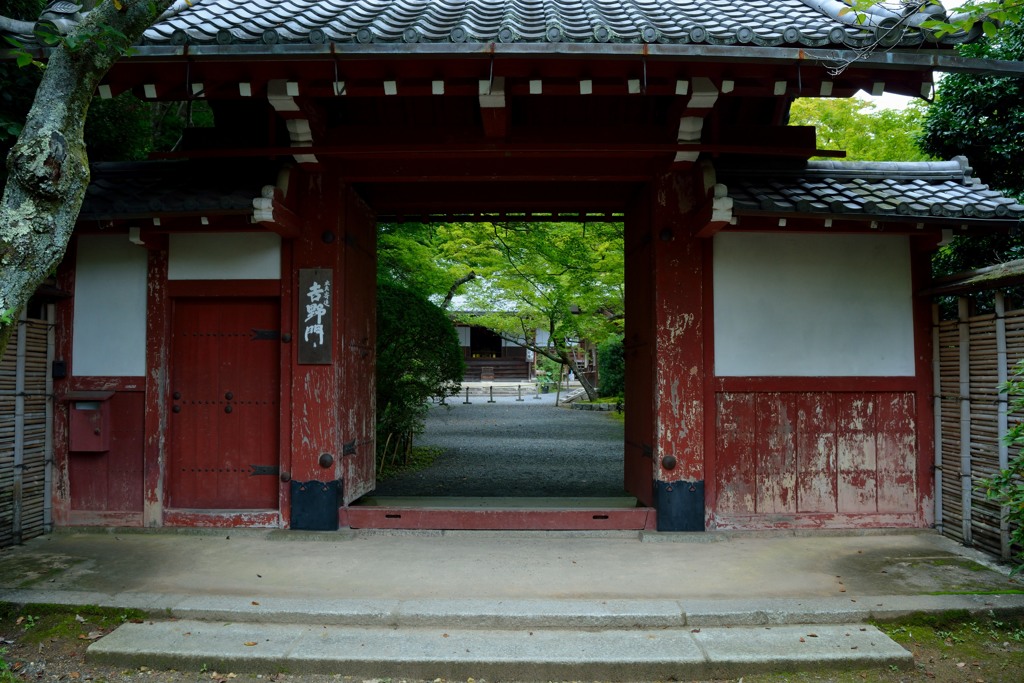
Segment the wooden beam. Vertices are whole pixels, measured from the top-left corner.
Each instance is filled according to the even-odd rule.
[[[697,153],[799,157],[824,156],[838,158],[845,157],[845,150],[825,150],[774,146],[686,143],[640,144],[616,143],[542,144],[498,143],[446,143],[413,145],[358,145],[310,146],[187,150],[176,152],[152,153],[151,159],[181,159],[278,157],[305,154],[328,157],[365,158],[445,157],[456,158],[470,155],[479,157],[506,158],[511,156],[558,157],[616,156],[621,157],[634,157],[685,152]]]
[[[301,233],[302,225],[302,220],[282,203],[280,190],[273,186],[267,186],[263,188],[262,196],[253,200],[253,221],[286,239],[298,237]]]
[[[508,133],[508,115],[506,106],[505,87],[505,77],[496,77],[492,79],[479,81],[479,105],[486,138],[505,138]]]

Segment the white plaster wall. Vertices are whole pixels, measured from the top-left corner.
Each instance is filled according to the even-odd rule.
[[[168,280],[228,280],[251,279],[281,279],[281,241],[278,235],[271,233],[243,233],[223,234],[179,234],[170,236],[168,258]]]
[[[914,376],[914,353],[909,239],[903,236],[871,235],[822,235],[723,233],[714,237],[714,325],[715,371],[718,376]]]
[[[72,373],[77,376],[141,376],[145,374],[147,272],[147,250],[129,242],[125,235],[113,236],[83,236],[78,238],[74,301],[72,356]]]
[[[464,347],[468,347],[471,345],[470,340],[470,328],[467,326],[458,325],[456,328],[459,338],[460,342],[460,346]]]

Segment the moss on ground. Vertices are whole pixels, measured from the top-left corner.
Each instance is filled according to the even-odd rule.
[[[66,605],[44,604],[17,605],[10,603],[0,603],[0,625],[3,631],[20,629],[23,633],[22,638],[26,643],[41,643],[56,639],[88,639],[89,635],[102,631],[104,633],[128,621],[136,621],[146,618],[146,613],[140,610],[102,607],[91,605],[70,606]]]

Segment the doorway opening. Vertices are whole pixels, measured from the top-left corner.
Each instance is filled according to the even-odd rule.
[[[399,281],[442,309],[450,327],[444,339],[421,338],[419,343],[431,351],[441,344],[456,344],[464,367],[457,381],[431,397],[411,449],[398,454],[388,450],[391,435],[378,432],[377,490],[352,505],[350,525],[407,528],[515,528],[638,529],[647,526],[647,511],[626,488],[624,470],[624,388],[602,391],[598,347],[618,345],[620,360],[624,308],[623,223],[584,218],[540,223],[515,221],[379,226],[378,262],[381,280]],[[410,272],[409,243],[423,248],[431,257],[417,264],[424,272]],[[378,386],[392,381],[378,358]],[[429,362],[429,358],[410,360],[409,367]],[[409,467],[392,467],[403,459]]]

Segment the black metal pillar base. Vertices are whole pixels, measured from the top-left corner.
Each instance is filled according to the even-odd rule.
[[[341,480],[324,482],[316,481],[301,482],[292,480],[290,484],[291,504],[290,528],[296,530],[336,531],[339,527],[339,504],[341,488]]]
[[[657,531],[705,531],[705,504],[704,481],[689,482],[685,481],[666,482],[654,481],[654,500],[657,513]]]

